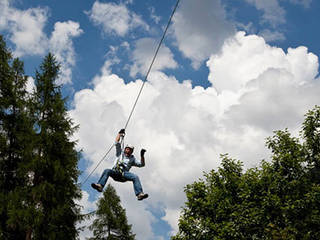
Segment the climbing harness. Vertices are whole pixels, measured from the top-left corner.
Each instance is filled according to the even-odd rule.
[[[170,25],[173,17],[178,7],[180,0],[177,0],[174,8],[171,14],[165,29],[163,33],[162,37],[158,45],[154,55],[150,64],[147,72],[144,79],[137,96],[130,113],[125,125],[124,129],[126,129],[130,121],[137,104],[141,94],[152,68],[159,51],[164,39],[166,35]],[[93,173],[107,156],[110,152],[114,146],[114,144],[112,144],[112,145],[96,166],[90,173],[87,177],[80,185],[82,185],[86,183],[86,182],[90,177]],[[124,144],[123,136],[121,144]]]
[[[123,163],[124,155],[124,151],[123,153],[124,147],[124,136],[125,135],[121,136],[121,140],[120,141],[122,152],[121,151],[120,155],[117,160],[116,165],[114,168],[114,170],[122,176],[124,175],[124,167],[125,167]]]

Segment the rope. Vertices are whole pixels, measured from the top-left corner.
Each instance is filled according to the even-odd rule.
[[[128,118],[125,125],[124,129],[127,129],[127,127],[130,121],[137,104],[141,94],[152,68],[157,56],[164,39],[166,35],[170,25],[173,17],[178,7],[180,0],[177,0],[174,8],[169,19],[165,29],[163,33],[162,37],[158,45],[156,50],[149,67],[142,84],[139,91],[132,108]],[[93,173],[110,152],[114,146],[114,143],[109,149],[107,152],[99,162],[97,165],[91,172],[87,177],[80,185],[82,185],[86,183],[86,182]],[[122,140],[123,142],[123,137]]]
[[[95,171],[102,162],[107,156],[115,145],[113,143],[112,145],[106,153],[99,162],[96,166],[90,173],[82,183],[80,183],[81,186],[86,183],[86,182]],[[124,142],[124,137],[121,137],[120,145],[121,144],[122,144],[122,148],[123,150]]]
[[[138,94],[131,111],[129,115],[128,119],[125,125],[124,129],[126,129],[128,125],[134,111],[141,94],[145,84],[147,81],[149,74],[150,73],[156,58],[158,54],[159,50],[166,35],[168,29],[171,23],[173,17],[179,4],[180,0],[177,0],[176,4],[174,8],[168,21],[167,25],[160,41],[157,48],[150,65],[141,87]]]
[[[102,162],[106,157],[107,156],[114,146],[114,144],[112,144],[112,145],[106,153],[99,162],[96,166],[90,173],[85,180],[81,183],[80,184],[81,186],[84,185],[89,178],[97,168]]]

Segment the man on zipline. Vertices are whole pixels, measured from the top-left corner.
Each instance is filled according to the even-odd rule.
[[[141,149],[140,156],[142,161],[138,162],[132,154],[134,150],[134,146],[128,145],[122,150],[120,140],[124,137],[125,133],[125,129],[121,129],[118,134],[115,141],[116,153],[116,157],[114,165],[112,169],[105,169],[97,184],[92,182],[91,186],[101,193],[110,175],[115,181],[123,182],[130,181],[134,182],[133,183],[134,191],[136,196],[138,200],[142,200],[148,197],[148,194],[143,193],[142,187],[138,176],[133,173],[129,172],[129,171],[132,166],[141,167],[145,167],[145,160],[144,155],[146,151],[145,149]]]

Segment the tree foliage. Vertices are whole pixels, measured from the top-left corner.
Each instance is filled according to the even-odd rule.
[[[109,184],[104,192],[103,197],[99,200],[98,204],[98,208],[96,212],[96,218],[90,228],[94,236],[88,240],[104,240],[102,239],[111,240],[134,240],[135,236],[131,230],[131,225],[128,224],[125,209],[122,208],[120,198],[117,194],[115,189]]]
[[[0,131],[0,214],[1,218],[0,229],[0,238],[11,239],[20,239],[24,237],[30,226],[30,220],[32,216],[26,208],[27,200],[27,189],[26,184],[28,181],[28,171],[27,167],[33,156],[33,146],[35,134],[33,127],[33,118],[29,108],[30,102],[26,89],[27,78],[24,74],[23,63],[18,59],[13,59],[11,53],[7,50],[5,42],[0,35]]]
[[[78,172],[78,154],[75,148],[75,142],[70,140],[76,128],[67,113],[66,102],[61,93],[61,87],[56,84],[59,73],[59,66],[53,55],[49,54],[45,57],[35,78],[36,87],[33,94],[27,93],[26,88],[27,78],[24,73],[23,64],[19,59],[13,59],[1,36],[0,37],[0,153],[0,239],[76,239],[78,233],[75,225],[80,216],[79,207],[75,204],[75,200],[80,197],[80,190],[77,184]]]
[[[75,224],[79,217],[79,208],[73,200],[80,198],[80,191],[77,185],[78,171],[77,165],[78,161],[78,154],[75,148],[75,143],[69,139],[77,128],[73,126],[72,120],[68,116],[65,104],[66,100],[62,96],[61,91],[61,87],[56,84],[59,72],[59,65],[52,54],[48,54],[43,61],[40,67],[40,71],[36,73],[36,88],[33,99],[33,108],[36,120],[35,124],[37,132],[36,145],[35,151],[36,155],[31,164],[30,168],[33,169],[34,175],[32,194],[34,202],[38,204],[37,209],[37,223],[34,227],[34,231],[35,239],[75,239],[77,235]]]
[[[259,167],[243,170],[242,163],[231,158],[227,155],[223,155],[221,166],[218,170],[213,170],[203,176],[205,177],[185,187],[185,191],[187,199],[179,220],[179,230],[172,240],[191,239],[294,239],[320,239],[320,184],[319,180],[320,144],[320,107],[316,107],[307,113],[301,131],[301,139],[292,137],[288,130],[276,131],[274,136],[267,139],[267,146],[272,152],[272,161],[262,161]]]

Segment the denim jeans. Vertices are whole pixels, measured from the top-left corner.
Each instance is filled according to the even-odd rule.
[[[100,178],[98,182],[98,184],[100,184],[104,187],[110,175],[115,181],[125,182],[126,181],[132,181],[133,183],[134,191],[137,196],[139,194],[144,191],[142,189],[141,183],[138,176],[136,174],[126,171],[125,170],[122,176],[121,173],[120,173],[112,169],[105,169]]]

